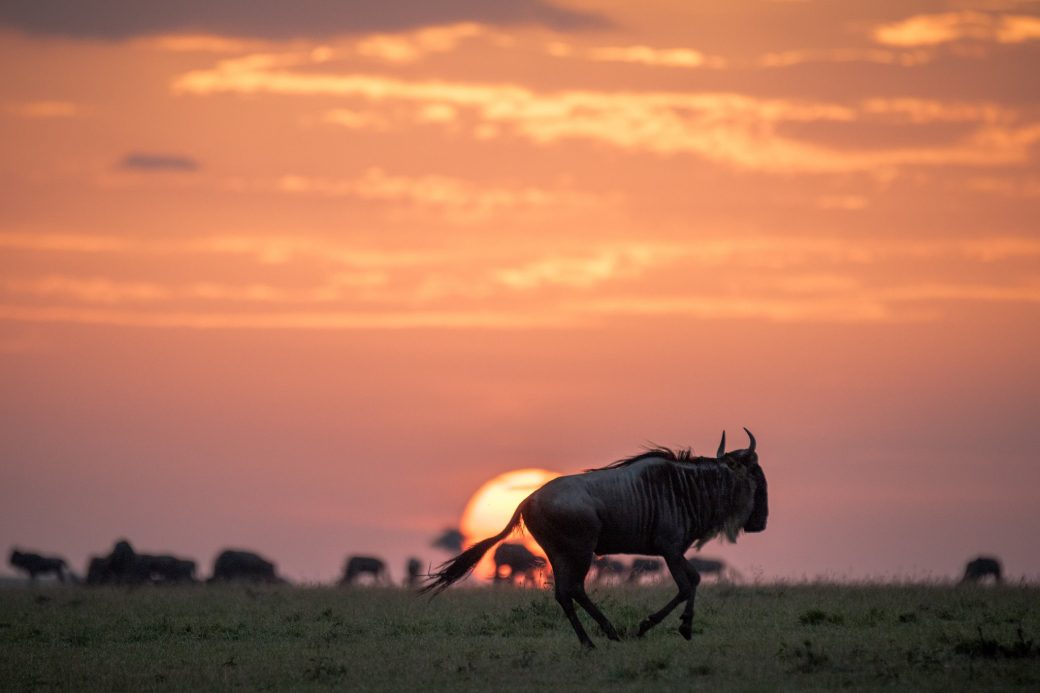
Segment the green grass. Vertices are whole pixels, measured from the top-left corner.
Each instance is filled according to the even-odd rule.
[[[119,589],[11,589],[0,591],[0,690],[345,690],[649,690],[774,691],[847,689],[937,691],[1040,690],[1040,590],[1034,587],[960,588],[951,586],[721,585],[700,588],[692,643],[677,635],[678,611],[643,638],[610,643],[584,618],[599,648],[584,652],[550,593],[541,590],[452,589],[432,601],[401,590],[373,588],[207,587]],[[593,590],[593,597],[622,632],[632,634],[641,618],[671,597],[671,588],[615,588]]]

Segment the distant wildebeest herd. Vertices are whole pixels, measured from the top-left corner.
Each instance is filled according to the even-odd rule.
[[[27,574],[33,580],[42,575],[52,574],[61,582],[84,583],[91,586],[104,585],[181,584],[198,582],[196,561],[165,554],[156,555],[137,552],[127,540],[121,539],[115,543],[111,552],[103,556],[93,556],[88,559],[86,574],[83,578],[71,571],[63,558],[13,550],[9,560],[11,565]],[[252,552],[237,550],[224,550],[217,556],[209,582],[238,580],[274,583],[285,582],[277,574],[273,563]]]
[[[127,540],[121,538],[107,555],[90,557],[83,577],[70,570],[66,559],[13,549],[8,563],[34,581],[39,577],[52,576],[62,583],[98,585],[188,584],[199,582],[196,561],[166,554],[155,555],[137,552]],[[216,557],[208,583],[239,581],[259,583],[284,584],[288,581],[279,575],[275,564],[254,552],[226,549]],[[522,544],[505,542],[496,550],[494,582],[515,585],[538,585],[545,572],[546,561]],[[591,580],[598,583],[649,582],[661,576],[662,564],[654,559],[635,559],[630,566],[618,560],[604,557],[595,562]],[[386,562],[374,556],[354,555],[347,558],[339,584],[350,585],[365,583],[388,586],[393,584]],[[422,561],[411,556],[405,563],[404,587],[417,588],[427,576]],[[722,575],[726,564],[714,559],[692,558],[691,562],[698,566],[706,563],[721,567],[715,573]]]

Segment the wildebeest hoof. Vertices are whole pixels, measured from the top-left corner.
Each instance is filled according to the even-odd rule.
[[[682,623],[678,629],[680,634],[687,640],[692,640],[692,626],[689,624]]]
[[[591,650],[596,648],[595,644],[590,640],[587,639],[580,642],[583,649],[587,650]]]
[[[656,624],[648,618],[641,622],[638,630],[637,637],[641,637],[651,628]]]

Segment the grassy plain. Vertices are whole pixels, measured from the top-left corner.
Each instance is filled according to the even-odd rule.
[[[549,591],[512,589],[452,589],[432,601],[400,589],[374,588],[204,586],[126,589],[45,588],[0,590],[0,690],[370,690],[432,691],[687,690],[736,691],[851,690],[975,691],[1040,690],[1040,588],[1021,586],[963,588],[943,585],[777,585],[706,585],[699,590],[693,642],[684,641],[677,633],[678,612],[641,639],[608,642],[589,624],[598,649],[583,651]],[[622,632],[632,633],[640,620],[672,595],[670,586],[634,588],[612,587],[593,590],[592,595]]]

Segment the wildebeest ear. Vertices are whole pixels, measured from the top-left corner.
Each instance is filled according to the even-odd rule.
[[[723,430],[720,443],[717,452],[717,458],[723,457],[725,453],[725,445],[726,435],[725,430]]]

